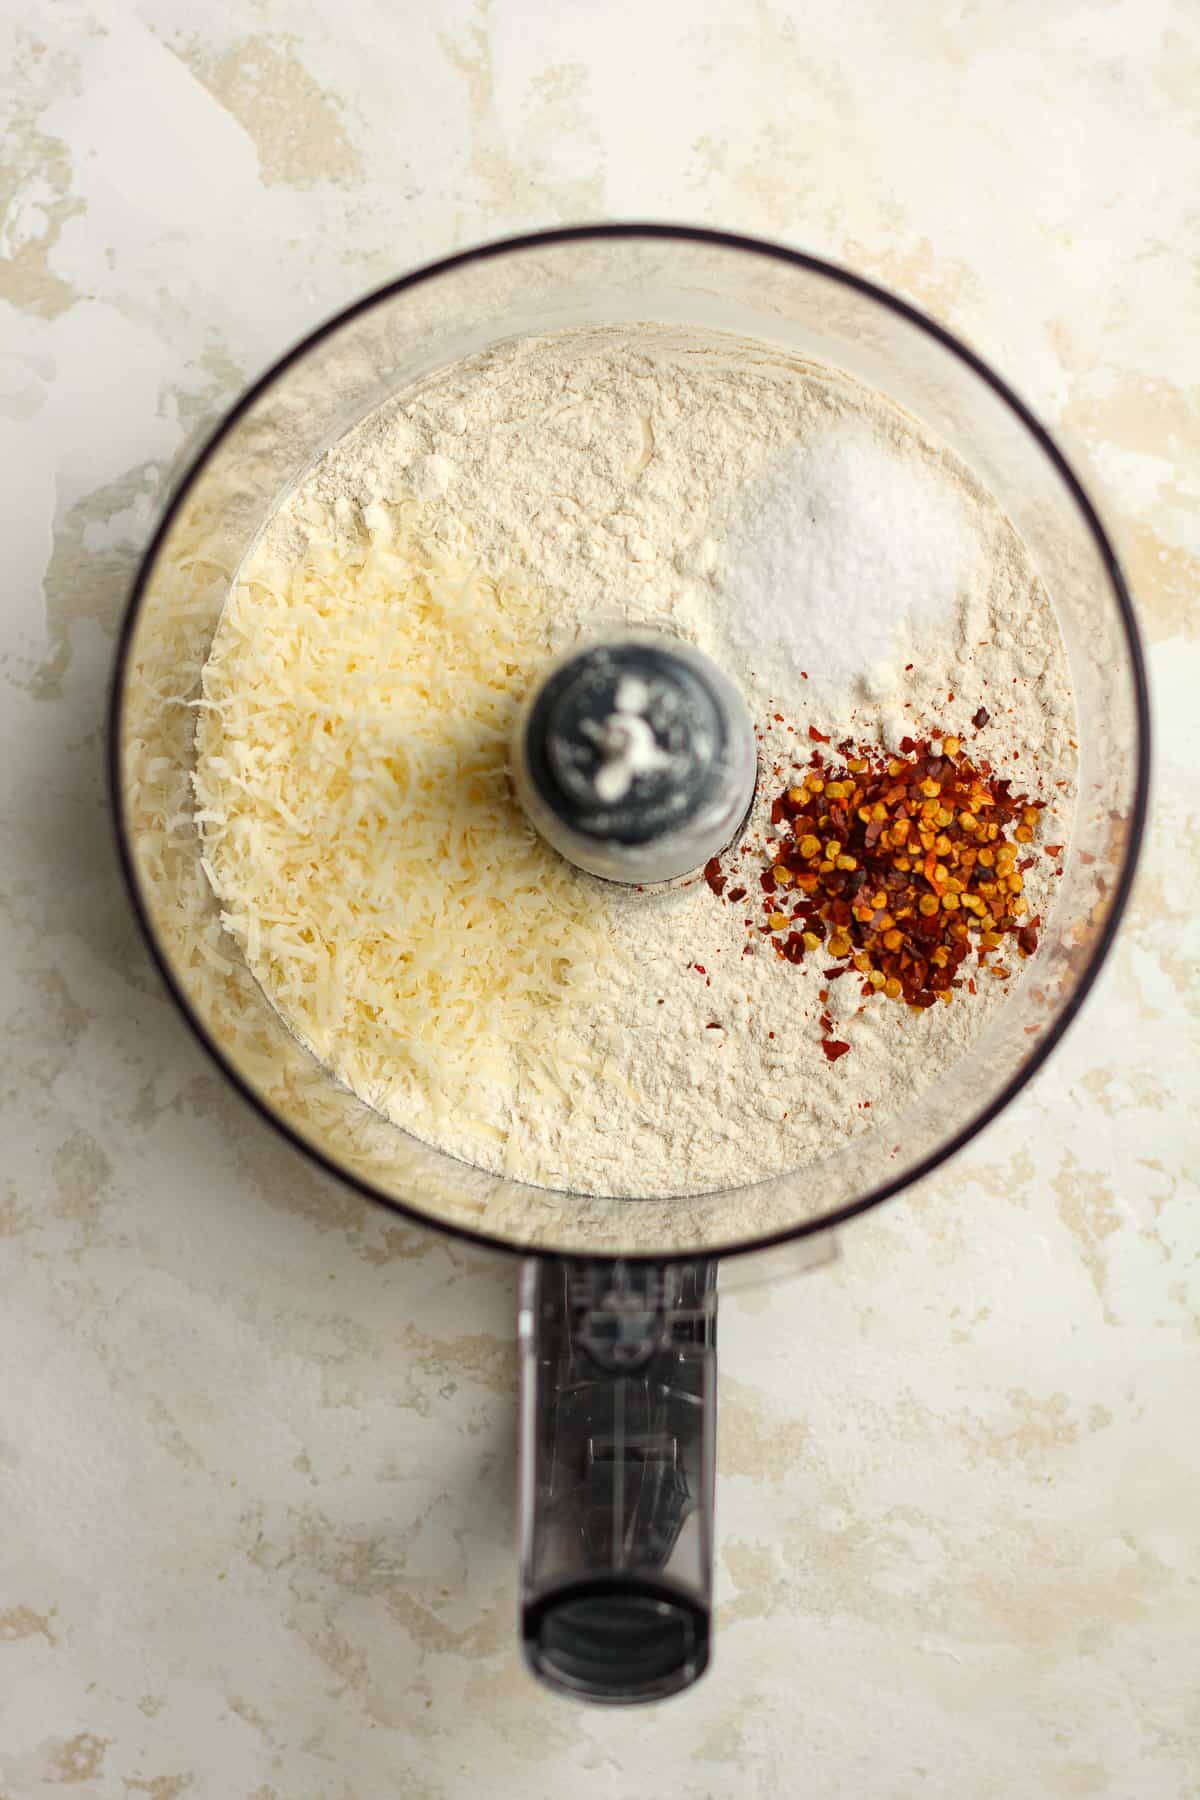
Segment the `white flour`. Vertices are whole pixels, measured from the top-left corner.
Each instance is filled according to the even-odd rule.
[[[999,981],[922,1014],[881,1000],[865,1003],[851,980],[827,989],[836,1032],[853,1051],[831,1066],[819,1051],[823,958],[786,966],[751,933],[771,800],[810,748],[806,731],[889,742],[937,723],[972,741],[971,718],[982,704],[991,716],[979,749],[1050,803],[1043,837],[1067,837],[1074,767],[1073,714],[1063,649],[1048,601],[1012,528],[964,469],[883,400],[830,371],[780,361],[764,346],[647,327],[519,341],[439,373],[334,447],[264,537],[263,557],[296,557],[314,537],[360,532],[400,497],[416,497],[433,537],[496,576],[512,568],[544,598],[546,654],[617,627],[644,626],[681,635],[707,651],[740,686],[758,723],[764,771],[741,862],[728,856],[729,890],[750,889],[745,905],[721,903],[702,883],[653,899],[590,883],[608,949],[595,998],[558,1021],[568,1050],[561,1097],[527,1083],[518,1055],[488,1101],[486,1129],[409,1095],[397,1121],[453,1154],[540,1184],[618,1196],[697,1193],[802,1166],[854,1133],[883,1123],[960,1058],[1003,993]],[[1031,913],[1048,907],[1041,860],[1027,879]]]

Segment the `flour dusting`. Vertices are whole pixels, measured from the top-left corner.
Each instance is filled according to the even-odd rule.
[[[1068,837],[1074,781],[1073,717],[1065,657],[1050,604],[1016,532],[965,467],[887,402],[835,372],[790,363],[762,345],[647,326],[516,341],[438,372],[331,449],[270,525],[235,591],[239,635],[217,631],[205,686],[237,687],[239,646],[253,640],[255,610],[302,568],[317,594],[327,568],[377,571],[401,520],[424,558],[454,566],[483,607],[498,593],[519,594],[522,644],[510,702],[516,709],[537,659],[618,630],[650,628],[696,643],[738,684],[756,721],[764,779],[741,841],[723,860],[729,895],[755,882],[772,838],[768,807],[782,780],[807,761],[809,731],[888,744],[933,727],[955,732],[1047,802],[1045,835]],[[334,1073],[419,1137],[483,1167],[578,1192],[633,1196],[701,1193],[805,1166],[856,1133],[882,1127],[963,1056],[1006,990],[1000,982],[924,1014],[885,1001],[863,1005],[851,981],[824,986],[819,958],[783,965],[738,904],[718,903],[704,883],[648,898],[570,872],[546,850],[546,881],[571,913],[574,954],[588,969],[541,995],[537,1045],[483,1016],[489,1072],[463,1097],[436,1042],[412,1057],[376,995],[366,1011],[354,991],[364,926],[350,916],[329,952],[342,980],[337,1007],[317,1019],[291,1017],[279,968],[249,941],[245,860],[235,869],[211,844],[208,867],[231,929],[274,1003]],[[217,708],[201,731],[196,787],[204,811],[249,828],[267,790],[224,787],[213,812],[214,771],[234,766],[241,751]],[[345,672],[356,697],[330,728],[369,743],[387,739],[386,697],[357,660]],[[637,761],[633,704],[612,753],[614,783]],[[396,824],[393,936],[404,936],[403,823]],[[820,1054],[824,1009],[852,1050],[832,1066]],[[1026,879],[1031,912],[1049,910],[1048,876],[1039,863]],[[302,934],[305,894],[294,883],[274,899]],[[336,617],[321,626],[325,674],[340,652]],[[289,799],[299,835],[312,828],[300,788]],[[505,701],[492,684],[489,720],[500,733]],[[510,818],[503,840],[537,856]]]

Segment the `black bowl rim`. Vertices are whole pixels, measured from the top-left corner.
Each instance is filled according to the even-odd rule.
[[[108,773],[118,855],[135,912],[152,955],[170,993],[204,1049],[255,1111],[305,1156],[373,1202],[422,1227],[510,1256],[595,1261],[595,1253],[543,1244],[524,1245],[433,1216],[380,1190],[313,1145],[262,1100],[204,1026],[159,942],[140,889],[129,838],[120,771],[120,722],[132,636],[156,558],[188,493],[225,438],[279,377],[345,324],[382,301],[454,269],[485,260],[565,242],[612,239],[678,240],[727,248],[804,269],[865,295],[933,338],[974,373],[1008,406],[1046,455],[1068,489],[1092,537],[1117,601],[1134,690],[1137,732],[1134,791],[1125,856],[1104,927],[1071,996],[1014,1075],[973,1118],[916,1165],[853,1201],[794,1226],[708,1248],[656,1252],[600,1253],[601,1260],[665,1265],[712,1257],[750,1256],[835,1229],[929,1176],[986,1128],[1044,1065],[1083,1005],[1109,952],[1128,903],[1146,825],[1150,771],[1150,707],[1145,663],[1130,593],[1113,546],[1084,487],[1053,438],[1020,396],[976,353],[919,308],[849,269],[769,240],[702,227],[654,222],[616,222],[550,229],[493,240],[424,265],[373,290],[330,317],[272,364],[243,394],[207,438],[176,485],[138,568],[118,635],[108,715]]]

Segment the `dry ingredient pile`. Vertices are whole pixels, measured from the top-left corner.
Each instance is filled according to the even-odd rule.
[[[1014,529],[967,469],[884,399],[827,368],[790,362],[763,344],[644,326],[519,340],[438,372],[335,445],[278,511],[232,589],[205,668],[194,781],[205,868],[229,930],[280,1016],[336,1077],[417,1137],[479,1166],[571,1192],[636,1196],[697,1194],[801,1167],[896,1116],[959,1061],[1035,952],[1069,834],[1076,763],[1066,658],[1049,601]],[[761,774],[753,813],[738,841],[691,883],[660,895],[634,894],[576,872],[537,839],[514,801],[508,770],[509,736],[518,704],[552,653],[631,625],[697,643],[740,686],[758,726]]]

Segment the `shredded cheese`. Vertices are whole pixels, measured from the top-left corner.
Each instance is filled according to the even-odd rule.
[[[514,708],[545,653],[543,609],[525,588],[493,578],[421,538],[410,505],[372,512],[348,543],[343,523],[313,530],[301,559],[287,563],[261,552],[230,593],[206,664],[196,732],[195,819],[203,840],[203,868],[221,906],[221,919],[261,986],[292,1030],[341,1080],[378,1109],[420,1134],[422,1122],[486,1112],[490,1164],[505,1159],[495,1140],[496,1096],[522,1082],[561,1093],[580,1072],[578,1042],[569,1051],[555,1020],[561,1002],[584,998],[605,939],[584,881],[542,845],[512,798],[506,765]]]

